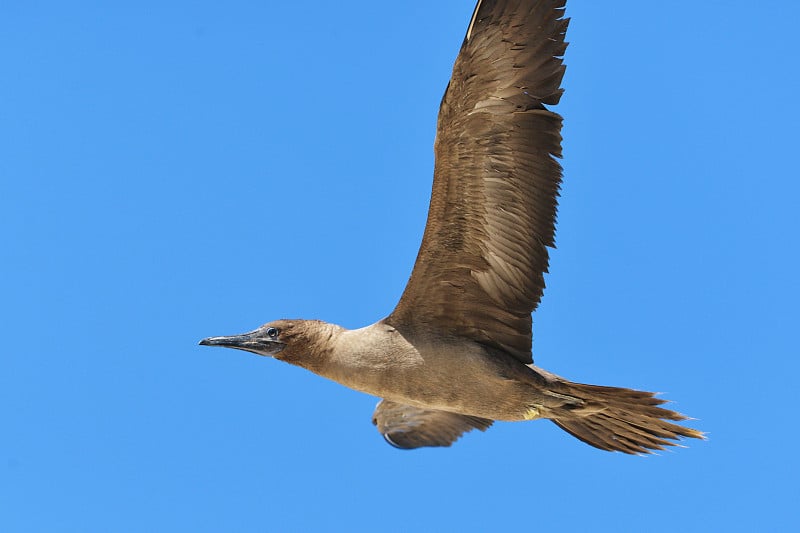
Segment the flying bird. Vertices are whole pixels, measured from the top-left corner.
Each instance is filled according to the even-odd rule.
[[[470,429],[486,430],[495,421],[550,420],[570,434],[599,449],[634,454],[652,453],[687,437],[703,438],[702,432],[676,424],[687,417],[661,406],[666,401],[647,391],[574,383],[532,364],[532,315],[542,296],[548,264],[548,246],[553,248],[557,203],[561,179],[561,116],[547,108],[560,102],[568,21],[564,16],[565,0],[478,0],[440,106],[435,144],[435,169],[427,224],[411,277],[396,307],[388,317],[356,331],[316,320],[276,320],[242,335],[203,338],[200,344],[244,350],[296,365],[346,386],[381,398],[371,419],[389,445],[407,449],[429,446],[448,446]]]

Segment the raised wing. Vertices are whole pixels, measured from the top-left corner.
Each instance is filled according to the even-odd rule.
[[[557,104],[562,93],[564,41],[568,20],[563,18],[564,0],[479,0],[440,107],[435,148],[436,159],[433,188],[426,229],[414,269],[401,300],[386,322],[396,327],[429,330],[466,337],[506,351],[524,363],[531,363],[531,313],[539,303],[545,286],[543,276],[548,266],[548,246],[554,246],[554,232],[561,168],[555,158],[561,154],[561,117],[545,108],[544,104]]]
[[[484,431],[490,427],[494,421],[477,417],[458,414],[443,411],[423,409],[386,400],[381,400],[375,410],[372,421],[387,442],[395,447],[403,449],[412,449],[420,447],[430,447],[449,446],[454,442],[464,433],[473,429]]]

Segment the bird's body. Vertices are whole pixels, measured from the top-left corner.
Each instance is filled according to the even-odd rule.
[[[568,20],[562,17],[565,0],[478,0],[440,108],[435,146],[436,162],[427,226],[411,278],[396,308],[387,318],[355,331],[315,320],[277,320],[244,335],[206,338],[200,343],[246,350],[297,365],[346,386],[382,398],[372,418],[387,441],[398,447],[448,446],[467,430],[488,428],[494,420],[517,421],[546,417],[577,438],[601,449],[646,454],[682,437],[702,438],[701,432],[672,423],[686,417],[658,406],[664,402],[649,392],[574,383],[534,366],[531,351],[531,314],[543,294],[549,247],[553,247],[558,190],[561,182],[560,151],[561,117],[545,106],[558,104],[562,91],[564,40]]]
[[[434,336],[406,335],[381,321],[370,326],[355,330],[338,329],[325,345],[334,349],[322,365],[309,369],[350,388],[399,403],[430,409],[447,410],[488,419],[512,421],[526,419],[535,403],[538,376],[534,371],[502,353],[491,354],[486,347],[462,338],[442,339]]]

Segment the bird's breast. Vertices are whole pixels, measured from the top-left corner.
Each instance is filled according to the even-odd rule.
[[[509,358],[508,362],[488,352],[480,345],[467,340],[446,342],[435,340],[407,338],[394,329],[380,328],[374,326],[347,332],[341,338],[336,350],[322,374],[350,388],[393,401],[423,408],[444,410],[499,420],[522,420],[529,413],[532,394],[532,383],[526,377],[527,367]]]

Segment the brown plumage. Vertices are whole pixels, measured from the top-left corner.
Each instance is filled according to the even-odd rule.
[[[422,244],[408,285],[396,309],[387,319],[388,323],[424,322],[443,332],[466,336],[508,352],[523,363],[531,363],[531,314],[542,296],[548,263],[547,246],[553,246],[558,192],[561,180],[561,168],[554,157],[561,157],[561,116],[544,108],[544,104],[557,104],[563,91],[559,86],[565,69],[561,59],[566,47],[564,37],[569,20],[562,18],[564,1],[483,1],[478,3],[441,104],[435,146],[436,162],[429,214]]]
[[[577,438],[599,449],[637,454],[664,448],[682,437],[702,438],[702,433],[673,423],[686,417],[660,406],[664,401],[645,391],[572,383],[531,364],[531,313],[541,300],[548,263],[548,246],[552,248],[561,169],[555,158],[561,156],[561,117],[545,106],[557,104],[562,93],[564,38],[568,22],[563,16],[564,0],[481,0],[477,3],[440,108],[435,148],[436,164],[427,226],[411,278],[395,310],[386,319],[356,331],[317,321],[277,320],[241,336],[205,338],[200,344],[237,348],[289,362],[347,386],[382,398],[372,420],[389,443],[397,447],[448,446],[470,429],[486,430],[494,420],[514,421],[547,418]]]

